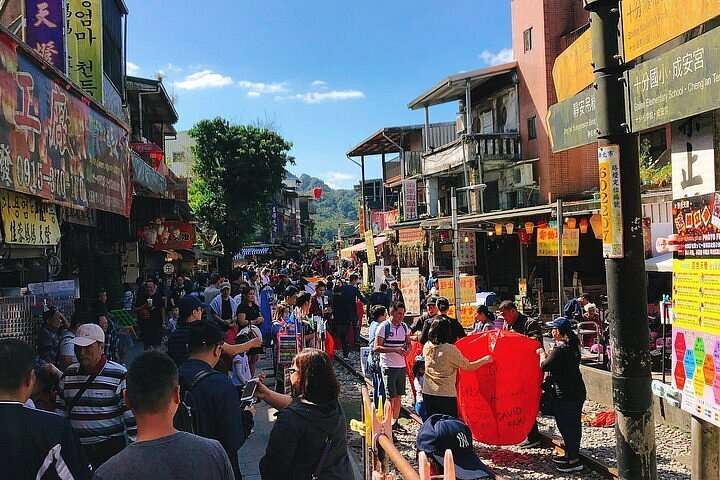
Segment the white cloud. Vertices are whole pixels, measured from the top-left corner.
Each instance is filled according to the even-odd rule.
[[[126,65],[127,73],[128,75],[133,76],[137,75],[140,71],[140,67],[136,64],[132,62],[128,61]]]
[[[176,87],[183,90],[195,90],[211,88],[218,88],[233,84],[233,81],[231,77],[223,75],[212,70],[203,70],[186,76],[182,81],[174,82]]]
[[[316,80],[311,83],[311,86],[316,87],[325,87],[327,86],[327,82],[322,80]]]
[[[365,94],[361,91],[355,90],[333,90],[331,91],[317,91],[281,97],[279,96],[275,97],[276,100],[298,100],[308,104],[314,104],[326,102],[335,102],[349,100],[361,99],[365,98]]]
[[[484,50],[478,57],[486,63],[486,64],[491,66],[511,62],[513,59],[513,52],[511,48],[504,48],[496,52],[493,52],[488,50]]]
[[[356,181],[356,177],[353,175],[341,172],[330,172],[321,179],[330,187],[334,189],[343,188],[348,188],[352,186]]]
[[[238,86],[248,91],[248,96],[256,97],[265,94],[275,94],[288,92],[287,86],[286,82],[274,83],[253,82],[251,81],[243,80],[238,82]]]

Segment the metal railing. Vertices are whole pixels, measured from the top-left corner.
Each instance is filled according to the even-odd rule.
[[[514,134],[496,133],[494,134],[476,134],[472,135],[477,145],[477,153],[480,160],[520,160],[520,138],[519,134]]]
[[[441,476],[432,476],[430,462],[423,451],[418,455],[419,471],[416,471],[394,444],[392,438],[392,410],[389,402],[376,408],[370,397],[367,387],[363,385],[362,389],[363,413],[363,421],[351,420],[351,429],[357,433],[363,436],[364,478],[368,480],[394,480],[398,478],[391,470],[391,464],[399,474],[399,478],[406,480],[429,480],[433,478],[447,480],[456,480],[453,457],[450,450],[445,451],[445,470]]]

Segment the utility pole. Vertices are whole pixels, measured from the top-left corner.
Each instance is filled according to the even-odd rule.
[[[630,134],[626,114],[626,88],[624,80],[624,66],[620,52],[620,0],[585,0],[585,8],[590,12],[593,60],[595,77],[598,147],[619,149],[619,180],[622,209],[621,218],[622,232],[615,230],[621,240],[620,252],[606,255],[605,261],[608,297],[608,313],[613,360],[612,365],[613,400],[616,412],[616,452],[619,478],[630,480],[655,480],[657,476],[655,439],[651,385],[651,359],[649,353],[649,336],[640,191],[640,180],[637,136]],[[603,218],[603,231],[607,226],[608,218]]]
[[[455,187],[451,187],[451,224],[453,239],[453,270],[454,292],[455,317],[460,321],[461,303],[460,276],[459,257],[459,234],[456,189]]]

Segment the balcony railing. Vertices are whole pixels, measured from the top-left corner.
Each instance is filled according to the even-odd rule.
[[[520,159],[520,138],[519,134],[503,134],[477,134],[473,135],[477,145],[477,155],[481,161],[490,160],[505,160],[514,161]]]

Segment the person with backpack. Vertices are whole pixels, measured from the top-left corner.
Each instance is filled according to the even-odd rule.
[[[175,428],[219,441],[229,458],[236,479],[241,479],[237,453],[247,438],[244,420],[244,413],[235,387],[227,376],[214,369],[222,354],[224,334],[215,324],[207,321],[201,321],[190,329],[189,342],[190,356],[179,368],[180,397],[181,403],[175,418]]]
[[[228,457],[220,442],[177,430],[172,422],[181,402],[177,368],[170,357],[161,352],[151,351],[142,354],[133,362],[128,370],[126,396],[128,404],[135,416],[138,428],[137,441],[120,452],[105,463],[95,472],[94,480],[137,480],[149,478],[156,480],[177,480],[202,478],[208,480],[225,480],[233,477],[233,470]]]
[[[401,428],[397,422],[400,414],[402,397],[406,394],[406,383],[407,378],[405,356],[408,352],[410,343],[409,328],[404,322],[404,318],[406,310],[405,305],[401,303],[397,303],[392,306],[390,319],[382,322],[378,327],[372,352],[380,354],[380,364],[386,393],[392,406],[393,424],[393,429]]]
[[[289,372],[293,396],[276,393],[259,381],[256,396],[278,410],[277,419],[270,434],[264,457],[260,461],[259,469],[263,480],[345,480],[353,478],[346,439],[346,420],[338,400],[340,389],[332,363],[326,353],[320,350],[307,348],[295,356]]]
[[[370,350],[367,360],[366,370],[373,383],[373,394],[374,404],[379,405],[378,401],[381,396],[385,402],[386,398],[385,388],[383,381],[379,354],[373,351],[375,343],[375,339],[377,334],[377,329],[379,325],[386,321],[387,317],[387,310],[385,306],[379,305],[375,305],[371,311],[371,320],[368,331],[368,343]]]

